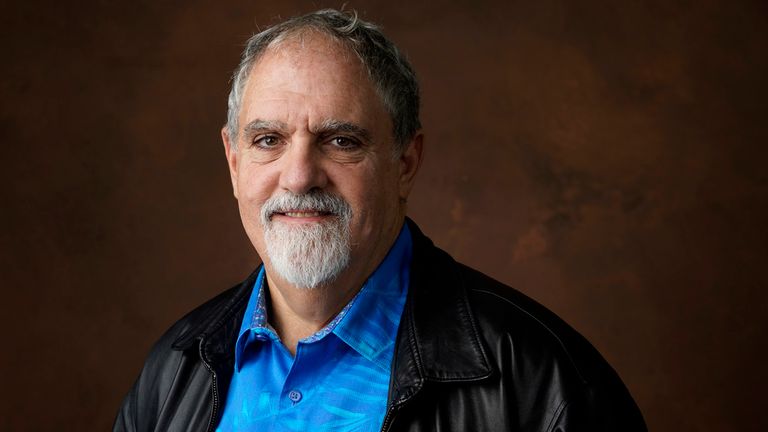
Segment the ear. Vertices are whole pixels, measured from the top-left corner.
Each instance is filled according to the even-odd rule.
[[[416,174],[420,167],[422,162],[423,140],[423,133],[419,130],[412,140],[406,147],[399,161],[400,165],[399,190],[400,198],[404,200],[408,197],[415,181]]]
[[[221,135],[230,174],[233,189],[233,193],[236,199],[238,198],[238,184],[237,180],[238,162],[238,154],[235,142],[231,140],[226,125],[221,130]]]

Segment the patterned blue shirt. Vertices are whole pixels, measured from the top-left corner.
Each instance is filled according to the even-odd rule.
[[[396,241],[385,258],[356,295],[330,323],[314,334],[298,342],[295,358],[291,355],[267,321],[265,302],[265,277],[263,268],[257,277],[235,347],[235,368],[217,431],[379,431],[382,424],[386,409],[391,364],[396,336],[407,293],[413,240],[405,224]]]

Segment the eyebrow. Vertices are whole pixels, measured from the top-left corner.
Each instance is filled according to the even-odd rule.
[[[334,119],[327,119],[321,123],[318,127],[313,127],[311,130],[312,133],[318,135],[326,135],[340,132],[355,135],[364,141],[371,141],[371,133],[366,129],[354,123],[336,120]]]
[[[247,124],[243,129],[244,134],[247,135],[268,130],[283,131],[287,129],[287,125],[285,123],[278,121],[265,120],[259,119],[255,119]]]

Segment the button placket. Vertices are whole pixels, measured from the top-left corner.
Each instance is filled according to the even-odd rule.
[[[288,407],[284,405],[295,406],[305,397],[300,388],[305,384],[301,370],[303,366],[307,362],[308,348],[304,343],[299,342],[290,370],[283,384],[283,389],[281,405]]]

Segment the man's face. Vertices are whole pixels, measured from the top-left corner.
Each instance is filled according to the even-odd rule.
[[[272,277],[278,259],[274,242],[295,243],[308,237],[265,235],[265,225],[282,233],[311,231],[319,227],[337,225],[344,220],[336,212],[291,204],[272,206],[273,202],[292,203],[290,197],[310,195],[334,196],[346,202],[351,212],[342,231],[348,232],[349,259],[334,277],[341,283],[361,283],[380,262],[396,237],[403,220],[405,209],[403,203],[409,192],[420,160],[421,136],[417,136],[402,156],[396,156],[391,119],[358,58],[322,35],[306,35],[301,39],[290,39],[266,51],[252,68],[244,93],[239,118],[240,131],[235,151],[224,129],[223,134],[234,189],[245,230]],[[265,203],[272,209],[261,215]],[[297,247],[293,253],[304,253],[305,248]]]

